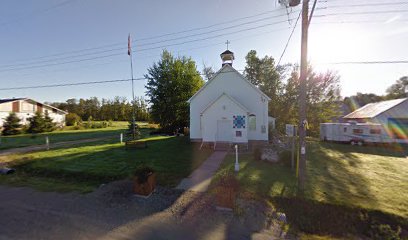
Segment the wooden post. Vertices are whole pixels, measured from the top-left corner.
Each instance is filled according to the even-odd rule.
[[[49,150],[49,137],[47,136],[45,137],[46,149]]]
[[[305,188],[306,174],[306,144],[305,140],[306,134],[306,93],[307,67],[307,56],[308,34],[309,20],[308,16],[309,6],[309,0],[303,0],[302,13],[302,24],[301,47],[301,56],[300,73],[300,77],[299,82],[300,82],[299,105],[299,141],[300,151],[298,184],[299,192],[302,195]]]
[[[120,133],[120,142],[122,145],[123,141],[123,133]]]
[[[238,145],[235,145],[235,153],[236,157],[235,166],[235,172],[237,173],[239,170],[238,154]]]

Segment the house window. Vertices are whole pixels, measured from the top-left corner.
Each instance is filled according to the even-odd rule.
[[[363,129],[353,129],[353,134],[358,134],[359,135],[363,134]]]
[[[345,132],[347,132],[347,128],[345,126],[343,130]]]
[[[237,115],[238,116],[233,116],[233,128],[241,129],[239,128],[245,128],[245,116],[241,116]]]
[[[370,129],[370,134],[381,134],[381,129]]]
[[[256,129],[256,116],[254,114],[250,114],[248,118],[248,123],[250,132],[251,131],[255,131]]]
[[[236,131],[236,137],[242,137],[242,131]]]

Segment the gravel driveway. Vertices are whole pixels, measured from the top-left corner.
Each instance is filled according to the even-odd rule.
[[[74,193],[39,192],[28,188],[19,188],[0,186],[0,239],[145,239],[275,239],[278,229],[270,228],[265,232],[264,228],[268,226],[268,212],[264,206],[257,203],[241,202],[239,213],[234,215],[230,212],[216,211],[211,195],[158,187],[155,193],[148,199],[134,197],[131,191],[132,182],[128,181],[117,181],[101,187],[97,191],[85,195]]]

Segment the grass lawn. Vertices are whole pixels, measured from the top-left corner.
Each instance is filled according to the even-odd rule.
[[[119,134],[123,132],[127,129],[128,122],[118,122],[113,122],[111,126],[106,128],[94,129],[74,130],[73,127],[65,127],[61,130],[57,130],[53,132],[37,134],[33,135],[29,134],[25,134],[14,136],[1,136],[0,150],[5,149],[15,148],[29,146],[34,145],[45,144],[45,136],[49,136],[50,143],[79,140],[84,139],[115,136],[119,138]],[[139,124],[142,130],[147,128],[150,126],[146,123],[141,122],[137,124]]]
[[[252,154],[241,155],[240,160],[241,169],[237,176],[244,192],[265,199],[269,199],[278,207],[289,213],[297,206],[302,208],[292,212],[297,217],[302,215],[302,211],[312,208],[312,213],[307,213],[306,219],[310,217],[323,218],[318,215],[319,209],[327,213],[327,209],[331,209],[332,213],[343,213],[357,209],[365,209],[371,212],[380,212],[376,216],[382,213],[400,218],[408,219],[408,160],[403,153],[376,147],[362,147],[338,144],[323,143],[315,141],[310,141],[307,156],[307,179],[305,197],[301,198],[296,197],[297,188],[296,173],[289,168],[279,164],[273,164],[264,162],[254,161]],[[226,159],[218,172],[217,178],[226,172],[233,172],[235,156],[231,155]],[[335,219],[340,217],[327,215],[331,217],[327,221],[336,222]],[[305,224],[301,218],[296,224]],[[314,224],[319,221],[313,219]],[[337,223],[339,230],[341,225]]]
[[[151,137],[143,140],[147,141],[148,148],[144,149],[132,149],[126,150],[124,144],[115,143],[110,140],[99,142],[83,144],[68,148],[52,149],[54,150],[8,156],[4,161],[8,161],[9,165],[17,169],[16,174],[4,176],[0,176],[0,183],[24,186],[29,186],[48,191],[73,191],[86,192],[91,191],[101,184],[115,180],[130,177],[135,169],[139,166],[144,164],[153,167],[158,174],[158,185],[175,187],[181,179],[187,176],[209,156],[210,151],[199,151],[197,146],[190,143],[186,137]]]

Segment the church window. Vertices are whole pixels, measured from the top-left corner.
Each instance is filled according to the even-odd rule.
[[[252,114],[251,113],[248,117],[248,123],[250,132],[251,131],[255,131],[256,129],[256,115]]]

